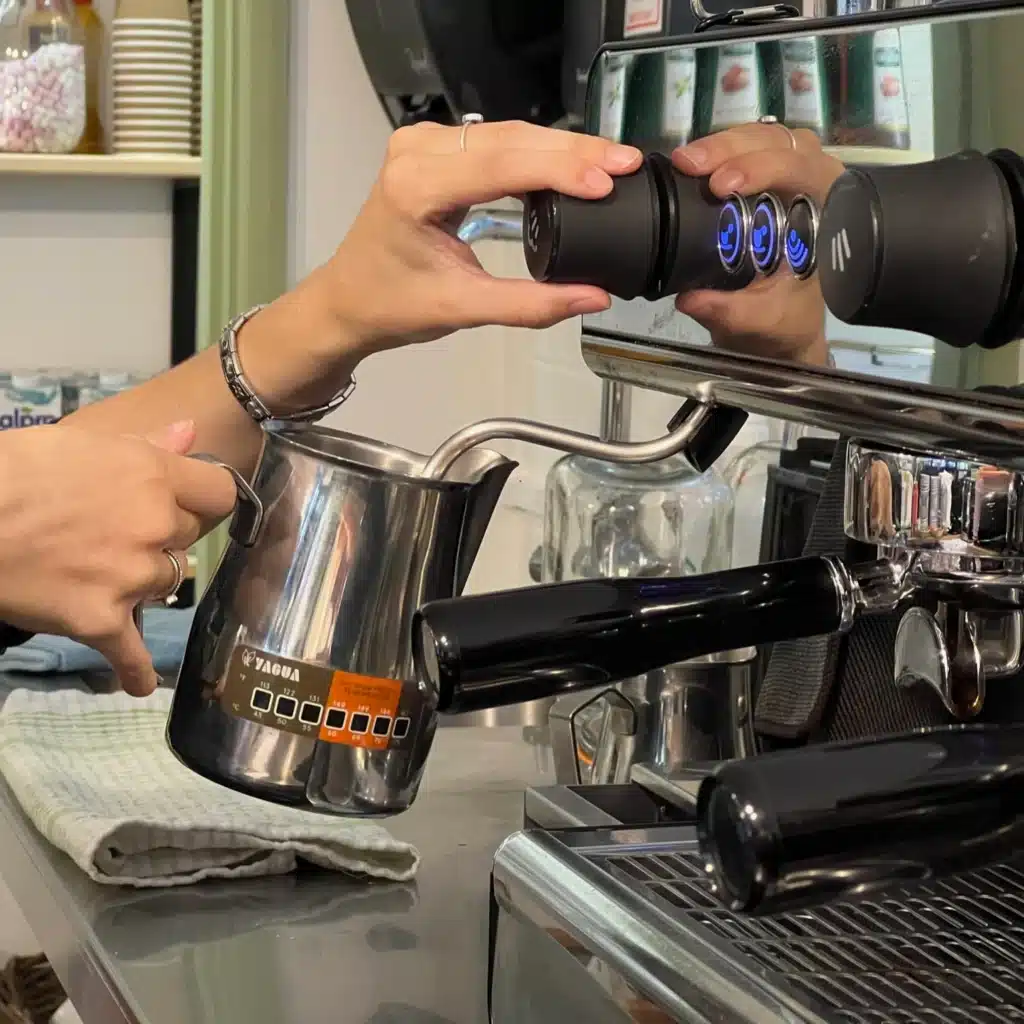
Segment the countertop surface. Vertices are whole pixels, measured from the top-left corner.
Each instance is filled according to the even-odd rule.
[[[409,811],[387,823],[395,836],[416,844],[423,856],[415,883],[365,885],[320,872],[264,880],[220,882],[160,891],[112,888],[91,883],[64,854],[43,841],[0,781],[0,873],[57,971],[85,1024],[281,1024],[286,1021],[298,1024],[483,1024],[486,1020],[487,923],[489,874],[493,853],[505,837],[522,826],[523,788],[553,782],[548,750],[525,743],[521,726],[491,728],[453,727],[439,729],[418,800]]]

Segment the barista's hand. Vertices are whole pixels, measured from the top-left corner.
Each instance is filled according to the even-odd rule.
[[[456,232],[470,206],[549,187],[588,200],[609,194],[613,176],[637,169],[641,152],[597,138],[515,122],[471,124],[466,133],[467,152],[460,152],[461,129],[425,123],[395,131],[376,185],[344,242],[322,272],[336,310],[363,353],[440,338],[459,329],[487,324],[544,327],[573,316],[608,308],[608,294],[593,286],[544,284],[528,280],[500,280],[485,272],[470,247],[457,239]]]
[[[715,344],[730,350],[823,365],[828,357],[824,331],[825,308],[816,274],[802,281],[795,279],[784,261],[776,273],[735,293],[697,291],[681,295],[676,303],[680,311],[694,318],[710,332]],[[820,207],[834,181],[845,170],[841,162],[823,152],[817,136],[806,130],[794,130],[795,150],[788,132],[780,126],[755,123],[731,129],[680,148],[673,156],[674,164],[685,173],[710,177],[710,187],[720,198],[735,192],[749,197],[770,190],[786,204],[799,193],[809,195]]]
[[[184,567],[187,549],[198,539],[203,522],[222,518],[232,511],[237,495],[231,474],[219,467],[183,457],[194,441],[194,425],[185,421],[148,439],[102,435],[68,424],[25,428],[0,435],[0,620],[29,631],[67,635],[96,649],[109,660],[123,688],[136,696],[151,692],[158,683],[152,660],[131,618],[136,603],[164,597],[174,585],[176,575],[166,551],[172,551]]]

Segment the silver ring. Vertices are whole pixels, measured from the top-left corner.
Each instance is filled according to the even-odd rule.
[[[177,601],[177,594],[185,579],[185,573],[180,560],[172,551],[165,549],[163,553],[167,556],[175,572],[175,580],[173,585],[167,594],[162,599],[165,605],[169,607],[174,605]]]
[[[782,123],[774,115],[763,115],[758,118],[758,123],[766,125],[776,125],[787,133],[792,148],[795,152],[797,148],[797,142],[795,136],[789,127]]]
[[[463,115],[461,122],[462,125],[460,139],[460,149],[463,153],[467,152],[467,133],[470,126],[476,124],[482,123],[484,119],[482,115],[478,113],[468,113]]]

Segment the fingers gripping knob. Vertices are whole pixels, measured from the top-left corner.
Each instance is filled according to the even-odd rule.
[[[730,291],[746,286],[754,277],[745,240],[748,221],[747,201],[731,196],[725,203],[711,192],[706,178],[694,178],[677,171],[666,156],[656,153],[650,154],[636,172],[616,178],[612,192],[602,199],[584,200],[552,191],[532,192],[525,197],[523,244],[528,270],[537,281],[596,285],[625,300],[642,297],[653,300],[699,287]],[[730,231],[723,208],[727,205],[736,216],[737,246],[721,244],[721,231]]]

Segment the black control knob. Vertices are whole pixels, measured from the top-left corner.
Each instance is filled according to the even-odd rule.
[[[548,190],[530,193],[525,197],[523,243],[527,266],[534,279],[543,282],[592,284],[624,299],[633,299],[651,290],[659,254],[661,212],[658,192],[650,163],[646,160],[636,172],[616,178],[613,191],[603,199],[585,200]]]
[[[727,261],[720,247],[721,218],[727,205],[709,190],[706,179],[689,177],[675,169],[666,155],[650,154],[636,173],[616,178],[612,193],[600,200],[585,200],[548,190],[528,194],[525,199],[523,244],[528,269],[535,280],[556,283],[584,283],[596,285],[625,300],[640,296],[652,300],[694,289],[734,290],[747,286],[755,275],[747,253],[746,232],[734,257]],[[744,201],[732,199],[733,206],[740,211],[739,231],[750,222]]]
[[[1022,224],[1020,158],[1001,150],[988,156],[972,152],[914,165],[847,170],[834,184],[822,209],[819,233],[818,273],[825,302],[834,315],[848,323],[900,329],[926,334],[960,348],[975,344],[995,348],[1013,339],[1020,328],[1020,292],[1017,233]]]

